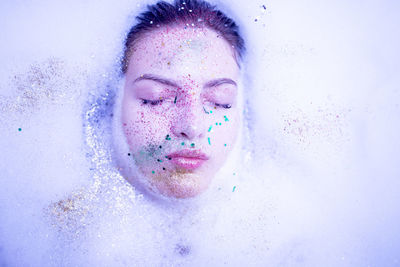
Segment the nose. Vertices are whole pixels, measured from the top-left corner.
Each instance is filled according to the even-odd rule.
[[[192,141],[196,139],[201,139],[205,134],[205,116],[204,118],[205,113],[203,109],[203,105],[200,103],[186,103],[181,106],[176,114],[175,119],[172,126],[172,132],[175,136]]]

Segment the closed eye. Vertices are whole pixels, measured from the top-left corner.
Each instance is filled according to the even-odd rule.
[[[163,99],[157,100],[153,100],[141,99],[142,103],[142,104],[146,105],[150,105],[149,104],[153,106],[161,104],[163,101]]]
[[[231,104],[223,104],[215,103],[214,105],[217,107],[221,107],[226,109],[230,109],[232,107]]]

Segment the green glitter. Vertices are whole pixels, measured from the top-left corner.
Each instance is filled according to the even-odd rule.
[[[227,146],[227,144],[224,144],[224,146]]]
[[[232,192],[234,192],[236,188],[236,186],[234,186]]]
[[[167,140],[171,140],[171,139],[167,133],[165,140],[166,139]]]
[[[212,113],[212,110],[210,110],[209,113]]]
[[[152,171],[153,175],[155,172],[156,171]]]
[[[218,124],[221,125],[221,123]]]
[[[18,128],[18,131],[22,131],[22,128]]]
[[[194,147],[196,145],[193,143],[192,142],[191,147]]]
[[[224,115],[225,121],[229,121],[227,117],[225,116]]]
[[[218,123],[215,123],[215,125],[218,125]]]
[[[209,145],[211,145],[210,138],[211,137],[208,137],[208,141]]]
[[[212,128],[212,126],[210,126],[208,130],[208,132],[210,132]]]
[[[161,159],[157,159],[158,162],[162,162],[162,160]]]
[[[181,145],[184,146],[185,144],[186,143],[182,142]]]

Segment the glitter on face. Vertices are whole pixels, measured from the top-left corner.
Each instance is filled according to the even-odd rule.
[[[236,186],[234,186],[232,192],[234,192],[236,188]]]
[[[140,171],[152,186],[156,187],[162,195],[172,195],[176,197],[196,195],[206,188],[206,185],[225,161],[228,154],[228,149],[219,149],[226,143],[234,143],[239,128],[233,121],[239,114],[238,109],[234,108],[227,110],[220,106],[216,107],[214,103],[235,101],[237,88],[226,90],[226,86],[207,86],[217,80],[225,78],[234,81],[239,79],[238,67],[229,45],[225,40],[218,38],[216,33],[203,29],[197,29],[189,32],[181,27],[161,28],[140,41],[136,46],[137,52],[133,53],[130,62],[136,62],[129,65],[126,75],[122,108],[122,122],[130,150]],[[206,116],[212,114],[230,115],[232,123],[216,131],[209,126],[216,123],[214,116]],[[208,158],[201,164],[195,164],[197,160],[186,160],[178,153],[202,153]],[[154,165],[160,157],[165,160],[159,168],[165,167],[165,171],[159,173]],[[180,169],[185,170],[190,169],[191,172],[172,177],[175,172]],[[157,177],[149,174],[155,168]],[[128,181],[134,181],[135,177],[127,177]],[[146,155],[140,155],[140,151],[147,151]],[[199,70],[198,65],[208,68]],[[207,131],[213,133],[207,138]],[[159,80],[169,82],[165,85]],[[211,147],[211,137],[214,141]],[[210,146],[204,147],[208,142]],[[181,191],[186,190],[188,194]],[[186,148],[190,148],[190,152]]]

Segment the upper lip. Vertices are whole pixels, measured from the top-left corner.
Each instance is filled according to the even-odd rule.
[[[166,157],[172,158],[181,157],[197,159],[208,160],[209,158],[207,155],[200,150],[193,150],[186,149],[178,151],[177,151],[170,154]]]

